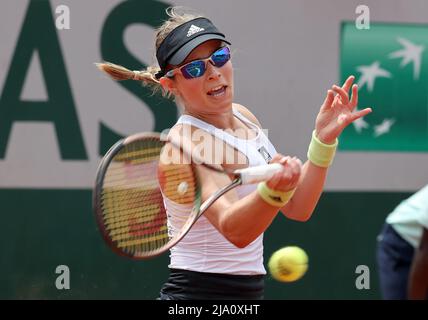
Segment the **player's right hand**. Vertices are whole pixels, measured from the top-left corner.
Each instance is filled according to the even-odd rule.
[[[276,154],[270,162],[271,163],[279,163],[283,165],[283,170],[277,173],[270,179],[266,183],[269,188],[274,190],[283,191],[289,191],[297,187],[301,175],[302,164],[301,160],[296,157],[285,156],[281,154]]]

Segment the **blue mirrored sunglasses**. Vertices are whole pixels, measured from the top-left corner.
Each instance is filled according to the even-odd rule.
[[[180,70],[185,79],[190,79],[197,78],[203,76],[206,70],[206,64],[209,60],[215,67],[219,68],[226,64],[230,59],[230,51],[229,47],[222,47],[217,50],[209,57],[205,59],[198,60],[192,61],[178,68],[168,71],[164,76],[171,78],[174,76],[176,70]]]

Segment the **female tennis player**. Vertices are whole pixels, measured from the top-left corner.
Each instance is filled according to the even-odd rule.
[[[234,90],[233,68],[230,53],[230,43],[209,19],[175,8],[168,8],[169,19],[157,30],[155,43],[157,64],[142,71],[132,71],[115,64],[105,63],[97,65],[116,80],[136,80],[152,86],[154,91],[161,90],[165,96],[172,96],[182,109],[182,115],[169,133],[169,137],[180,140],[183,145],[194,150],[204,147],[204,157],[212,151],[212,144],[206,144],[209,139],[221,142],[227,156],[232,151],[234,161],[221,157],[221,165],[228,168],[237,168],[272,163],[282,163],[282,170],[266,182],[241,186],[229,192],[216,201],[194,225],[184,239],[171,249],[170,262],[170,276],[160,291],[160,299],[262,299],[264,291],[263,234],[280,210],[289,220],[308,221],[322,192],[328,168],[332,162],[340,134],[347,125],[371,112],[370,108],[355,112],[357,102],[357,85],[352,85],[354,77],[350,76],[341,87],[334,85],[328,91],[318,114],[308,151],[308,161],[304,164],[297,158],[279,154],[261,129],[261,125],[254,115],[245,107],[233,102]],[[198,172],[202,185],[202,201],[231,181],[227,175],[222,175],[198,165]],[[173,219],[184,212],[164,192],[164,202],[169,218]],[[347,95],[351,89],[352,96]]]

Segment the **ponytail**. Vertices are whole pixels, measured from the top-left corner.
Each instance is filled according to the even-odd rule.
[[[122,66],[118,65],[108,62],[102,63],[94,63],[99,69],[109,75],[113,79],[117,81],[129,80],[142,81],[143,85],[150,86],[154,93],[161,89],[160,81],[156,79],[155,74],[160,71],[159,67],[154,66],[150,66],[146,69],[141,71],[137,70],[132,71]]]

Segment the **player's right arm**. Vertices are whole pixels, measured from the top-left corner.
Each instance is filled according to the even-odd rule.
[[[236,190],[231,190],[216,201],[211,205],[204,215],[223,236],[236,246],[241,248],[250,244],[267,229],[280,209],[265,202],[260,196],[256,190],[243,198],[239,199]],[[210,196],[216,192],[222,187],[230,183],[232,179],[226,174],[220,173],[200,165],[196,167],[198,175],[202,188],[202,202],[206,201]],[[288,163],[284,167],[282,172],[278,173],[271,179],[277,190],[287,191],[293,189],[299,180],[300,172],[300,168],[297,160],[290,159]],[[181,142],[194,148],[198,146],[198,141],[186,141],[185,139]],[[282,163],[283,155],[277,154],[274,158],[271,163]],[[175,137],[179,134],[177,130]]]

